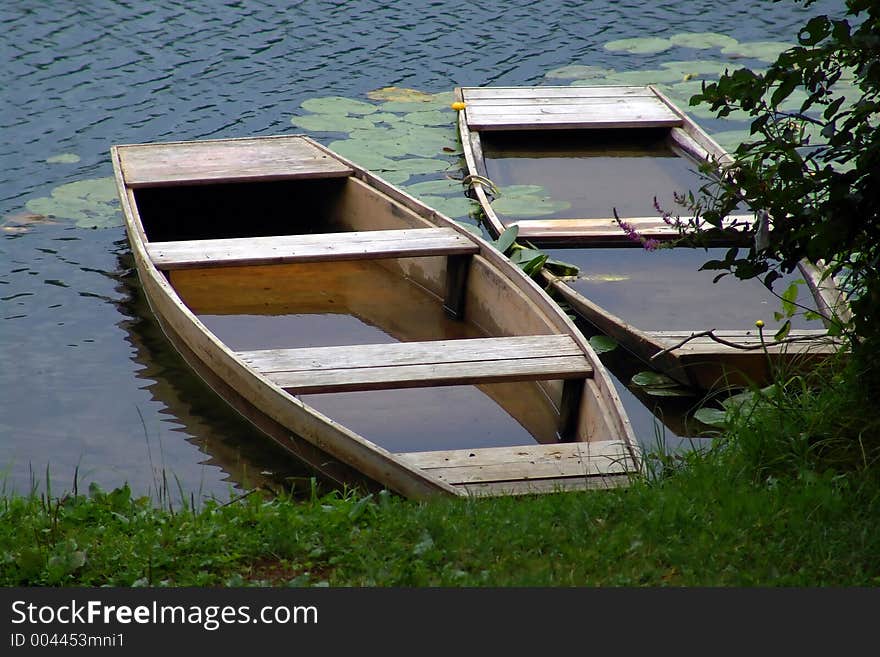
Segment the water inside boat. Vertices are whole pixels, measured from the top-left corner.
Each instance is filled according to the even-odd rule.
[[[503,334],[472,322],[451,320],[443,311],[441,298],[419,275],[420,269],[401,269],[400,261],[392,259],[185,269],[170,272],[169,279],[185,303],[214,334],[234,351],[459,339]],[[303,401],[334,420],[391,451],[416,451],[520,445],[558,441],[559,412],[542,385],[532,382],[519,382],[406,389],[300,395]],[[348,192],[361,189],[357,183],[344,180],[248,184],[248,202],[240,184],[145,189],[137,192],[142,219],[152,240],[206,239],[218,233],[224,237],[345,231],[364,228],[347,224]],[[148,224],[151,217],[162,219]]]
[[[570,207],[538,217],[511,213],[504,220],[583,218],[611,218],[615,207],[620,217],[654,217],[659,215],[652,205],[655,195],[664,209],[675,212],[687,212],[675,203],[673,192],[697,191],[702,180],[694,162],[677,154],[668,143],[668,129],[635,128],[617,130],[503,131],[487,131],[480,134],[488,177],[501,188],[513,185],[540,185],[551,200],[570,203]]]
[[[781,301],[757,280],[741,281],[729,275],[713,283],[717,271],[697,271],[707,260],[724,258],[725,248],[696,249],[684,248],[662,249],[648,252],[642,249],[602,248],[582,249],[545,249],[551,257],[577,265],[580,269],[576,277],[566,279],[567,285],[611,313],[644,330],[754,329],[755,320],[765,321],[767,336],[771,335],[784,320],[776,320],[773,313],[781,311]],[[799,271],[795,271],[774,282],[773,291],[780,295],[792,282],[804,280]],[[800,283],[796,303],[813,310],[817,307],[807,285]],[[801,313],[791,318],[792,328],[821,329],[821,322],[804,319]]]

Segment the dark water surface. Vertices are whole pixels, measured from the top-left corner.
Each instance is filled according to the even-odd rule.
[[[154,2],[16,0],[0,4],[0,59],[3,78],[0,157],[0,477],[7,490],[25,491],[49,471],[55,491],[71,488],[76,470],[81,485],[95,480],[106,489],[128,481],[139,494],[154,494],[164,472],[185,495],[225,497],[231,489],[305,474],[260,441],[253,429],[214,397],[168,346],[143,301],[108,178],[112,174],[108,153],[111,144],[294,133],[290,120],[305,99],[333,94],[362,100],[370,90],[393,85],[440,93],[458,85],[559,84],[543,77],[549,70],[571,64],[613,67],[620,71],[656,68],[662,62],[682,57],[674,52],[639,54],[607,51],[602,45],[614,39],[706,31],[722,32],[743,41],[790,41],[807,15],[798,5],[752,0],[733,3],[676,1],[489,3],[459,2],[224,2],[158,0]],[[626,400],[636,429],[650,444],[655,426],[651,413],[630,395]],[[45,222],[36,209],[63,198],[85,206],[81,213]],[[840,3],[819,2],[819,9],[836,8]],[[721,129],[711,120],[702,122],[708,129]],[[324,142],[339,135],[314,134]]]

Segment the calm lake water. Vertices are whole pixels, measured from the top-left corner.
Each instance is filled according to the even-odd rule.
[[[0,475],[6,490],[24,491],[50,474],[54,491],[70,489],[76,472],[81,486],[93,481],[108,489],[128,481],[139,494],[154,494],[165,474],[175,492],[225,498],[232,490],[309,475],[288,459],[282,458],[192,375],[165,341],[143,300],[107,177],[112,175],[108,154],[110,144],[296,133],[290,119],[306,99],[334,95],[363,100],[371,90],[394,85],[438,94],[456,86],[569,84],[545,74],[569,64],[625,71],[654,69],[669,61],[702,58],[700,49],[635,52],[606,50],[604,44],[618,39],[712,31],[746,42],[790,42],[807,15],[798,4],[755,0],[716,2],[675,1],[491,3],[458,2],[224,2],[158,0],[154,2],[14,0],[0,6],[3,93],[0,196]],[[620,386],[637,431],[650,445],[657,424],[649,408]],[[75,210],[45,222],[53,203]],[[821,2],[809,12],[834,11],[841,3]],[[727,130],[719,121],[699,119],[708,130]],[[311,135],[326,143],[340,136],[316,131]],[[446,128],[454,137],[453,112]]]

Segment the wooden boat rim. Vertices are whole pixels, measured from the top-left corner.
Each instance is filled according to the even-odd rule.
[[[292,395],[246,364],[238,354],[222,341],[182,302],[172,284],[152,261],[148,249],[149,244],[134,196],[136,188],[126,183],[121,154],[127,148],[137,147],[143,144],[120,144],[111,147],[116,183],[137,268],[143,277],[146,295],[154,312],[168,322],[176,332],[184,334],[195,331],[200,338],[207,341],[206,352],[195,354],[201,359],[208,359],[212,370],[229,371],[247,386],[249,393],[269,400],[270,410],[264,411],[271,419],[284,424],[285,406],[297,409],[312,427],[321,425],[349,444],[355,452],[349,463],[375,481],[387,482],[391,471],[407,472],[409,476],[396,479],[393,485],[406,496],[422,497],[440,492],[453,495],[467,494],[466,490],[456,488],[333,420]],[[641,462],[641,452],[622,404],[595,352],[573,323],[545,294],[534,281],[514,266],[487,241],[422,203],[417,199],[304,135],[280,135],[266,137],[205,140],[215,143],[272,140],[300,140],[352,170],[348,174],[408,208],[430,223],[451,228],[478,247],[480,256],[506,276],[541,312],[557,333],[569,335],[594,368],[593,380],[611,407],[600,405],[608,426],[619,428],[619,436],[608,436],[626,444],[633,462],[638,467]],[[165,147],[191,142],[162,142]],[[315,444],[319,448],[327,448],[325,444]]]

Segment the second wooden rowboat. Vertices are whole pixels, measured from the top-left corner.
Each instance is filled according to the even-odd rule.
[[[612,207],[623,207],[620,217],[644,240],[668,240],[679,235],[653,208],[651,189],[701,183],[693,171],[710,157],[724,164],[732,162],[730,156],[679,108],[653,86],[637,87],[598,86],[592,87],[467,87],[454,90],[460,107],[458,123],[473,194],[482,209],[486,228],[496,237],[512,226],[518,228],[518,239],[546,249],[560,248],[560,259],[574,259],[573,253],[638,245],[612,215]],[[803,368],[838,351],[839,344],[827,338],[827,330],[815,328],[792,329],[787,343],[780,344],[754,327],[755,317],[743,316],[737,326],[690,326],[645,330],[594,301],[580,289],[545,269],[542,273],[551,290],[600,331],[616,339],[632,353],[686,385],[707,389],[747,383],[765,383],[780,362]],[[505,176],[517,185],[541,183],[554,187],[553,201],[561,200],[572,208],[554,212],[550,218],[520,217],[515,211],[499,211],[493,189]],[[809,286],[810,302],[825,317],[845,316],[847,310],[841,296],[814,265],[804,262],[799,268]],[[602,158],[610,165],[602,168],[591,163]],[[589,174],[577,165],[590,160]]]
[[[362,479],[416,499],[436,495],[499,495],[596,488],[624,484],[640,467],[640,449],[609,376],[582,335],[544,292],[488,243],[399,190],[304,136],[113,146],[112,157],[129,238],[143,290],[166,335],[189,363],[220,395],[279,444],[335,480]],[[442,397],[446,389],[463,392],[457,397]]]

